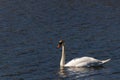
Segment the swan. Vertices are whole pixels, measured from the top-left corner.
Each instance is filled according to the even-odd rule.
[[[112,59],[100,60],[90,57],[84,56],[86,57],[76,58],[72,59],[72,60],[65,64],[65,42],[62,40],[60,40],[58,44],[57,48],[61,48],[62,46],[62,54],[60,62],[60,67],[94,67],[101,66],[105,63],[106,63]]]

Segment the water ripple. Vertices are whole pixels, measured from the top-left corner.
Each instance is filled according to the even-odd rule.
[[[11,74],[13,73],[9,74],[8,73],[6,74],[0,76],[2,77],[6,77],[19,76],[25,74],[29,74],[34,72],[38,70],[36,69],[30,69],[26,71],[18,71],[18,72]]]

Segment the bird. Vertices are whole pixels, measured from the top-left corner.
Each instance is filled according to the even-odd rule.
[[[60,67],[94,67],[101,66],[106,63],[110,61],[111,59],[110,58],[105,60],[99,60],[92,57],[84,56],[85,57],[76,58],[72,59],[72,60],[65,64],[65,41],[64,40],[60,40],[58,44],[57,48],[61,48],[62,46],[62,53],[60,63]]]

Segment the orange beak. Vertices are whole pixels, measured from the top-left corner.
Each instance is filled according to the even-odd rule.
[[[61,46],[62,45],[58,44],[57,48],[60,48]]]

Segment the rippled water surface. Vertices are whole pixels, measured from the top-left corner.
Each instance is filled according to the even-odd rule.
[[[120,0],[0,0],[0,80],[120,80]],[[56,48],[57,44],[60,39],[65,40],[66,46],[66,62],[76,57],[89,56],[94,57],[100,59],[105,59],[110,58],[113,59],[102,67],[92,68],[67,68],[60,70],[59,65],[61,54],[61,49]]]

